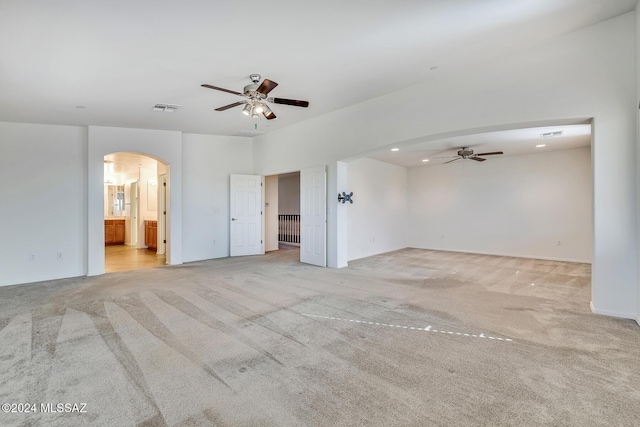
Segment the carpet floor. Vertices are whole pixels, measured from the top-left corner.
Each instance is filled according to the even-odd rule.
[[[352,262],[344,269],[325,269],[298,263],[296,251],[278,251],[261,256],[221,259],[172,266],[0,288],[0,426],[442,426],[640,426],[640,329],[635,322],[595,315],[589,312],[591,265],[571,263],[412,249],[405,249]]]

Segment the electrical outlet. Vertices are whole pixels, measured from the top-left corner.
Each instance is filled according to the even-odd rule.
[[[28,255],[28,259],[31,263],[32,262],[36,260],[36,254],[31,253]]]
[[[561,246],[561,242],[559,239],[557,242],[557,246]]]
[[[445,235],[443,234],[441,234],[441,239],[444,239],[445,237]]]
[[[63,252],[57,252],[57,258],[58,260],[63,259]]]
[[[213,242],[214,246],[216,244],[216,240],[214,238]]]

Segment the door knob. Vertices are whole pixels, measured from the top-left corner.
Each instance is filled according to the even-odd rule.
[[[238,219],[234,218],[231,218],[232,221],[236,221]]]

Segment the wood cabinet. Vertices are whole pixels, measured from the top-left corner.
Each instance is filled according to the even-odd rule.
[[[145,223],[145,244],[148,248],[153,250],[157,250],[157,221],[150,221],[146,220]]]
[[[125,240],[125,220],[124,219],[120,220],[104,220],[105,234],[105,245],[124,244]]]

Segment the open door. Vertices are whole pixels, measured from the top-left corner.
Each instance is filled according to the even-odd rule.
[[[250,175],[230,174],[230,256],[239,256],[263,254],[262,233],[262,210],[263,178],[258,175]]]
[[[301,235],[300,246],[300,262],[326,267],[326,170],[324,166],[320,167],[311,168],[301,170],[300,175],[300,201],[301,205],[300,228]]]

